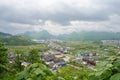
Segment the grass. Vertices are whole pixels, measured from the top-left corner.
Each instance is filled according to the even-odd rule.
[[[5,46],[8,48],[9,52],[15,52],[16,50],[26,52],[28,52],[32,49],[37,49],[41,52],[46,51],[49,49],[47,45],[48,44],[37,44],[39,45],[35,45],[23,46]]]

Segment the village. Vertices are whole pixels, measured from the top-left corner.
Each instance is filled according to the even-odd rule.
[[[99,62],[97,59],[95,61],[94,57],[99,56],[99,53],[94,51],[86,51],[88,50],[84,51],[79,51],[76,53],[74,54],[76,55],[72,55],[72,52],[70,52],[75,50],[75,48],[74,47],[64,46],[59,45],[58,43],[64,43],[63,41],[57,40],[42,41],[44,40],[38,42],[43,43],[48,43],[48,45],[47,45],[49,49],[48,51],[44,52],[40,55],[40,60],[46,61],[45,62],[49,67],[51,70],[57,70],[61,67],[63,67],[67,65],[74,66],[75,68],[74,64],[71,63],[74,62],[75,62],[79,64],[79,63],[87,66],[91,68],[92,67],[96,66],[96,63]],[[11,52],[9,55],[10,56],[9,58],[9,62],[12,63],[16,57],[18,55]],[[21,61],[21,65],[26,67],[32,63],[30,63],[25,61]]]
[[[33,71],[37,68],[33,74],[37,74],[40,73],[41,75],[41,70],[45,68],[45,69],[49,70],[48,73],[52,72],[56,75],[51,76],[49,80],[53,80],[59,78],[57,77],[61,76],[67,80],[71,78],[72,76],[72,79],[70,80],[77,80],[82,79],[89,78],[89,75],[91,75],[91,73],[97,74],[96,72],[100,73],[99,72],[99,69],[101,72],[106,71],[108,70],[106,69],[113,67],[114,69],[113,63],[111,63],[111,59],[113,62],[120,54],[120,50],[118,42],[119,41],[103,40],[100,42],[91,41],[77,42],[69,42],[53,39],[49,40],[38,40],[38,44],[34,45],[24,46],[7,46],[9,50],[8,51],[9,54],[8,55],[9,64],[10,68],[13,67],[12,71],[17,73],[16,70],[24,72],[24,70],[27,70],[30,74],[33,73],[28,71]],[[115,65],[119,67],[119,65],[116,65],[116,61],[115,60]],[[28,70],[31,69],[32,67],[32,70]],[[22,75],[22,74],[23,73],[19,74]],[[102,75],[101,73],[100,77]],[[38,67],[39,66],[41,67]]]

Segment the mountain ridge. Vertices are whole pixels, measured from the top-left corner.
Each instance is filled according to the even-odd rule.
[[[81,41],[88,40],[120,40],[120,32],[114,33],[116,32],[104,32],[100,31],[102,32],[92,31],[87,31],[77,32],[73,32],[69,34],[64,34],[58,35],[56,36],[51,34],[47,31],[45,30],[43,30],[39,32],[33,32],[25,33],[22,35],[27,36],[33,39],[44,39],[42,40],[51,39],[58,39],[68,41],[76,41],[83,40]]]
[[[12,34],[1,32],[0,33],[0,37],[7,37],[12,36]]]

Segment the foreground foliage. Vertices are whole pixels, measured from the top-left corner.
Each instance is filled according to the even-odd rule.
[[[33,64],[32,64],[25,68],[25,70],[19,73],[18,73],[17,77],[18,75],[18,80],[47,80],[48,75],[49,76],[52,76],[53,75],[52,71],[49,70],[46,65],[45,65],[41,63],[35,63]]]
[[[0,43],[0,78],[1,78],[5,75],[3,74],[7,72],[5,71],[8,71],[7,65],[8,63],[8,57],[7,50],[1,42]]]
[[[118,56],[112,56],[109,58],[108,59],[106,62],[104,62],[101,64],[102,66],[99,65],[100,68],[95,72],[90,74],[89,79],[90,80],[120,80],[120,57]]]
[[[69,55],[74,56],[75,56],[76,59],[75,53],[84,53],[84,51],[93,52],[99,52],[99,55],[93,57],[94,59],[99,61],[96,67],[92,67],[85,65],[80,62],[79,63],[75,61],[69,61],[67,64],[67,66],[62,67],[54,72],[49,69],[45,62],[40,59],[40,55],[44,52],[46,52],[50,49],[47,46],[47,44],[34,45],[28,46],[8,46],[8,51],[11,52],[15,53],[16,56],[13,62],[14,63],[8,63],[8,57],[7,50],[1,42],[0,45],[0,79],[3,80],[120,80],[120,76],[119,78],[120,72],[120,55],[117,55],[118,49],[111,45],[107,46],[108,45],[101,45],[101,43],[97,44],[99,43],[94,42],[94,44],[92,43],[87,44],[83,43],[81,44],[75,43],[77,44],[69,43],[71,44],[67,43],[61,44],[60,45],[72,47],[72,48]],[[23,67],[21,64],[22,62],[26,62],[30,63],[27,67]]]

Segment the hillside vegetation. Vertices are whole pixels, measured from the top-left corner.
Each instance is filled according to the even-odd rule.
[[[55,35],[57,34],[53,35],[48,32],[44,30],[43,31],[37,32],[27,32],[23,34],[20,34],[26,36],[27,36],[33,39],[44,39],[42,40],[50,39],[55,38],[53,39],[58,39],[68,41],[92,41],[95,40],[93,41],[100,40],[119,40],[120,38],[120,33],[108,32],[94,32],[96,31],[92,32],[93,31],[89,32],[74,32],[69,34]]]
[[[3,37],[8,37],[13,36],[11,34],[7,33],[0,32],[0,38]]]
[[[10,37],[4,37],[0,38],[2,42],[6,45],[31,45],[36,43],[34,42],[29,38],[24,36],[12,36]]]

